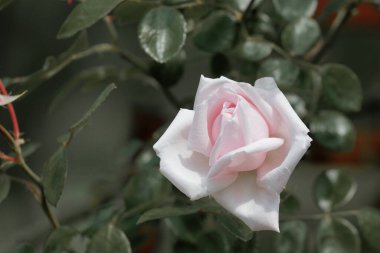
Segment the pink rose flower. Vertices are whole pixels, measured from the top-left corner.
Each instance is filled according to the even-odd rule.
[[[193,201],[206,196],[211,196],[222,206],[245,223],[254,231],[265,230],[279,231],[279,215],[280,193],[284,188],[292,172],[310,145],[311,139],[308,135],[309,130],[297,115],[272,78],[262,78],[256,81],[254,87],[246,83],[237,82],[223,77],[216,79],[206,78],[202,76],[195,99],[194,110],[181,109],[167,130],[153,147],[160,159],[160,172]]]

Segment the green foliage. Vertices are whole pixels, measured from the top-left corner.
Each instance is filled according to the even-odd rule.
[[[322,66],[322,72],[323,94],[322,94],[331,105],[340,110],[349,112],[352,111],[359,111],[361,107],[362,97],[362,93],[360,81],[356,74],[352,70],[345,66],[340,64],[335,64],[326,64]]]
[[[66,150],[64,147],[60,147],[49,159],[46,163],[43,170],[42,179],[42,184],[45,190],[44,192],[48,201],[54,206],[57,206],[59,200],[63,191],[65,183],[67,176],[68,164]]]
[[[234,216],[227,212],[223,212],[222,214],[218,215],[218,220],[224,228],[234,236],[239,239],[245,242],[246,242],[252,239],[254,235],[251,229],[240,220]]]
[[[276,245],[276,253],[300,253],[304,252],[306,242],[307,234],[307,227],[305,223],[301,221],[295,220],[297,221],[292,221],[286,222],[281,224],[280,229],[281,233],[277,236]]]
[[[68,38],[74,35],[78,32],[82,30],[86,29],[105,16],[119,4],[124,0],[87,0],[80,3],[71,13],[65,21],[62,26],[57,36],[58,39]]]
[[[62,227],[52,232],[48,238],[45,244],[44,251],[44,253],[60,253],[65,251],[69,251],[71,248],[71,243],[74,238],[74,237],[78,235],[78,231],[76,229],[69,227]]]
[[[314,185],[314,193],[317,204],[320,209],[325,212],[329,212],[337,208],[342,206],[350,201],[353,197],[356,191],[357,186],[356,185],[352,178],[341,170],[332,169],[325,171],[316,178]]]
[[[138,224],[146,222],[163,218],[180,216],[193,214],[198,212],[202,210],[211,210],[215,208],[215,206],[213,202],[209,202],[203,203],[204,202],[200,202],[196,203],[191,204],[193,205],[180,207],[165,207],[152,209],[146,212],[139,218],[138,223]]]
[[[355,130],[353,125],[349,119],[340,112],[334,111],[325,110],[319,112],[311,121],[310,125],[310,129],[313,135],[318,142],[325,147],[333,150],[342,151],[350,151],[353,149],[355,142]]]
[[[194,32],[193,39],[195,45],[200,49],[209,52],[215,53],[222,52],[231,48],[234,42],[236,31],[236,24],[233,18],[227,13],[223,11],[215,11],[206,18],[197,28]]]
[[[380,211],[376,209],[372,208],[363,208],[359,210],[358,214],[358,218],[360,230],[364,239],[369,245],[372,249],[376,250],[376,252],[380,252],[380,232],[379,234],[380,228]]]
[[[248,39],[242,42],[237,48],[237,53],[239,57],[245,60],[255,62],[259,61],[265,58],[271,54],[272,50],[272,46],[267,42],[258,39],[252,38],[248,38]]]
[[[150,69],[150,71],[153,77],[159,82],[163,85],[169,87],[175,85],[181,78],[184,72],[185,66],[186,57],[186,53],[184,51],[180,51],[179,53],[170,60],[165,63],[162,64],[158,63],[153,63]]]
[[[154,156],[153,151],[149,149],[143,152],[137,161],[136,161],[139,167],[137,173],[132,177],[130,179],[127,185],[124,190],[124,197],[125,205],[129,208],[136,207],[142,205],[146,205],[146,203],[158,202],[162,202],[167,196],[171,190],[171,186],[165,178],[159,173],[158,168],[158,159]],[[136,194],[137,191],[140,194]]]
[[[208,253],[212,252],[225,253],[230,253],[231,251],[231,246],[228,240],[224,234],[220,233],[217,232],[219,231],[208,231],[203,233],[198,236],[197,241],[199,245],[198,250],[199,253]]]
[[[289,21],[302,17],[308,17],[312,16],[317,6],[317,1],[315,0],[290,0],[286,1],[278,0],[273,0],[273,2],[275,9],[280,16],[285,19]]]
[[[186,225],[182,217],[178,216],[177,217],[173,217],[167,218],[164,219],[165,225],[173,232],[174,236],[180,240],[188,242],[193,244],[196,243],[196,238],[194,234]]]
[[[11,184],[9,177],[3,174],[0,174],[0,203],[4,201],[6,198],[8,196]]]
[[[300,205],[301,205],[298,199],[293,195],[286,191],[283,191],[281,194],[280,212],[290,213],[294,213],[298,211],[300,209]]]
[[[130,253],[132,252],[129,240],[126,236],[123,231],[113,225],[108,225],[97,232],[92,239],[88,247],[87,253]]]
[[[22,244],[18,246],[11,251],[11,253],[34,253],[34,250],[32,246],[28,244]]]
[[[319,226],[317,235],[318,239],[318,252],[321,253],[359,253],[361,245],[359,235],[357,230],[348,220],[342,219],[332,219],[331,217],[327,217],[321,221]]]
[[[309,51],[317,41],[320,36],[320,29],[318,24],[315,20],[308,18],[301,18],[287,25],[284,29],[281,35],[281,39],[284,46],[291,54],[296,55],[302,55]]]
[[[287,60],[280,58],[269,58],[262,63],[258,71],[258,77],[273,77],[276,81],[280,88],[289,88],[295,85],[297,79],[300,72],[299,67],[293,63]]]
[[[184,44],[186,39],[186,22],[182,14],[174,8],[166,7],[159,7],[149,11],[143,18],[139,24],[138,35],[141,44],[145,52],[155,60],[160,63],[166,62],[175,56],[180,51]]]
[[[151,9],[155,6],[156,6],[155,3],[151,2],[139,1],[125,1],[118,5],[113,12],[113,15],[116,19],[126,23],[131,22],[137,22]]]

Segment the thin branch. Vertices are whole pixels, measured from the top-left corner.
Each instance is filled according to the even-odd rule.
[[[342,29],[347,22],[353,15],[358,4],[358,1],[351,1],[345,8],[338,12],[338,14],[331,26],[325,37],[324,41],[322,43],[318,44],[318,48],[316,49],[314,54],[308,57],[309,58],[311,62],[315,63],[320,61],[322,57],[333,43],[338,34]]]

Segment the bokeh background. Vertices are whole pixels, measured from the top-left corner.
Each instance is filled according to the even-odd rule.
[[[348,153],[334,153],[324,150],[314,143],[310,151],[311,159],[300,164],[291,178],[288,189],[301,199],[303,214],[319,212],[312,201],[311,182],[322,169],[333,168],[343,168],[354,177],[358,184],[358,191],[348,208],[354,208],[366,205],[380,206],[380,10],[364,5],[338,36],[323,61],[344,63],[356,72],[362,83],[364,97],[362,111],[349,114],[357,129],[357,138],[354,150]],[[120,161],[129,154],[123,148],[132,140],[145,140],[161,125],[175,116],[176,111],[167,101],[160,91],[154,88],[148,80],[133,78],[116,84],[118,88],[92,118],[89,127],[76,138],[69,152],[69,171],[67,183],[57,210],[59,218],[64,219],[82,210],[90,208],[103,193],[113,187],[113,183],[120,173]],[[47,55],[57,55],[70,46],[72,40],[57,40],[56,35],[63,22],[72,9],[65,0],[16,0],[13,4],[0,13],[0,77],[13,77],[26,75],[40,69]],[[98,86],[85,84],[75,90],[51,111],[49,110],[54,99],[62,88],[79,69],[106,63],[121,66],[127,64],[115,55],[104,54],[92,56],[74,63],[33,91],[15,104],[19,118],[21,129],[26,139],[40,145],[38,150],[28,159],[33,168],[41,168],[46,160],[58,146],[56,139],[81,117],[94,100],[101,90]],[[41,240],[47,233],[49,225],[39,206],[24,187],[13,183],[10,196],[0,206],[0,252],[9,252],[10,248],[22,241]],[[211,76],[208,56],[194,49],[189,40],[186,45],[188,60],[185,70],[184,78],[171,90],[179,98],[186,98],[194,96],[201,74]],[[146,57],[137,40],[137,24],[133,22],[119,30],[121,39],[126,46],[141,57]],[[95,43],[109,40],[104,24],[100,23],[88,30],[90,41]],[[0,119],[5,125],[10,126],[7,111],[1,108]],[[329,1],[320,1],[319,9]],[[326,25],[332,20],[327,19]]]

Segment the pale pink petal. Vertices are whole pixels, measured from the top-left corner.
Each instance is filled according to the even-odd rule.
[[[0,95],[0,106],[5,105],[11,103],[20,97],[22,94],[20,95],[10,96]]]
[[[271,105],[272,109],[270,121],[276,123],[271,123],[276,125],[272,127],[271,137],[277,137],[284,138],[285,142],[283,147],[275,152],[269,152],[265,161],[262,166],[258,169],[258,183],[262,186],[277,192],[282,191],[295,167],[310,145],[311,139],[308,135],[309,130],[292,108],[285,96],[278,88],[276,84],[272,78],[263,78],[256,81],[254,88],[261,98]]]
[[[238,178],[228,187],[218,192],[212,194],[215,200],[227,210],[245,223],[250,228],[254,231],[269,230],[279,231],[279,208],[280,198],[278,193],[269,190],[261,187],[256,182],[256,177],[255,173],[249,172],[239,173]]]
[[[193,125],[190,131],[189,140],[189,147],[193,150],[208,156],[210,153],[212,145],[214,144],[212,138],[212,128],[222,108],[224,102],[236,100],[238,94],[239,95],[246,96],[245,92],[238,83],[227,78],[223,77],[216,79],[212,79],[201,76],[200,82],[197,93],[194,105],[194,109],[195,113]]]
[[[200,104],[207,100],[211,95],[213,93],[223,85],[227,84],[232,85],[229,87],[231,87],[237,84],[237,82],[222,76],[222,77],[214,79],[210,78],[206,78],[202,74],[200,80],[195,99],[194,107],[195,107]]]
[[[214,165],[219,158],[227,153],[269,136],[269,132],[267,124],[263,118],[253,105],[249,104],[242,96],[238,96],[236,101],[232,104],[226,103],[223,107],[222,111],[214,124],[220,124],[220,130],[218,134],[216,142],[213,147],[210,154],[210,166]],[[265,153],[257,154],[252,160],[256,162],[253,164],[261,164],[265,158]],[[226,104],[230,106],[226,108]]]
[[[259,166],[261,165],[262,161],[259,160],[263,154],[265,160],[265,154],[273,150],[275,151],[282,146],[284,142],[283,139],[277,138],[265,138],[257,141],[248,145],[235,150],[227,154],[220,158],[214,166],[212,166],[207,176],[207,186],[209,192],[214,192],[226,187],[233,182],[236,178],[238,172],[255,170]]]
[[[204,183],[209,167],[208,166],[208,157],[202,155],[189,149],[187,140],[192,122],[193,122],[194,112],[190,110],[181,109],[169,127],[164,134],[153,147],[160,159],[160,172],[180,190],[191,199],[194,200],[201,198],[207,195],[207,190]]]

